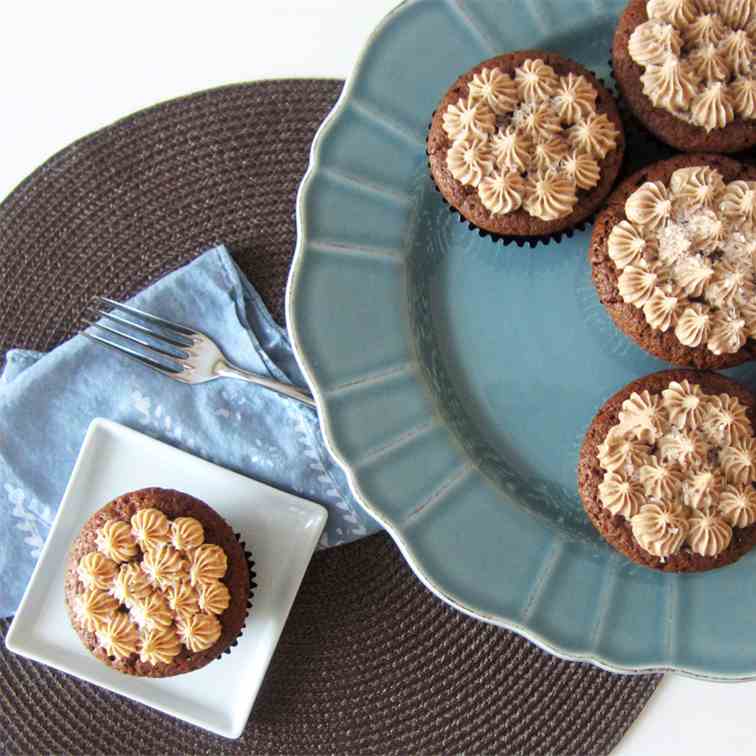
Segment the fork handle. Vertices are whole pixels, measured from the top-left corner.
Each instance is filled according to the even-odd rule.
[[[317,408],[315,401],[309,393],[294,386],[270,379],[264,377],[238,368],[222,360],[215,368],[215,373],[220,377],[226,377],[239,379],[268,389],[296,400],[313,408]]]

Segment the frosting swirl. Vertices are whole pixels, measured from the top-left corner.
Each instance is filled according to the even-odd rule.
[[[516,109],[518,103],[517,96],[517,87],[511,77],[497,68],[491,69],[484,67],[481,71],[474,75],[468,86],[468,93],[470,102],[483,102],[496,114],[503,114],[510,113]]]
[[[751,223],[756,222],[756,182],[739,180],[728,183],[720,204],[722,211],[727,217],[737,219],[742,217],[746,222]]]
[[[200,522],[194,518],[188,517],[179,517],[171,522],[171,541],[174,548],[183,551],[189,551],[198,547],[204,543],[204,531]]]
[[[556,93],[559,82],[558,77],[553,69],[540,59],[528,59],[519,67],[515,69],[515,82],[518,89],[519,97],[526,102],[533,102],[551,97]]]
[[[704,165],[678,169],[672,175],[670,181],[670,189],[674,197],[675,203],[684,207],[713,207],[725,188],[724,182],[719,172],[708,166]]]
[[[186,576],[186,563],[179,551],[169,544],[164,543],[159,546],[145,553],[141,566],[151,583],[160,588],[164,589]],[[198,550],[204,548],[200,546]]]
[[[481,180],[493,170],[494,163],[488,143],[481,141],[472,141],[466,138],[461,138],[454,142],[447,153],[447,167],[454,178],[464,185],[476,187],[480,184]]]
[[[679,56],[682,48],[682,41],[679,33],[673,26],[654,20],[650,20],[638,25],[634,30],[629,39],[628,48],[631,58],[640,65],[661,65],[669,55]]]
[[[571,213],[577,202],[575,186],[569,179],[558,174],[537,174],[527,179],[523,205],[530,214],[545,221],[549,221],[567,216]]]
[[[152,588],[146,574],[142,571],[138,564],[132,562],[121,565],[110,590],[111,594],[122,604],[129,608],[138,600],[144,598],[151,593]]]
[[[638,308],[642,308],[648,301],[655,291],[658,278],[657,274],[651,270],[633,265],[629,265],[622,270],[618,280],[618,289],[624,301],[632,304]]]
[[[484,207],[495,214],[512,212],[521,206],[525,189],[525,181],[519,173],[509,170],[495,171],[490,175],[482,179],[478,187],[478,193]]]
[[[560,77],[553,97],[560,120],[569,125],[574,124],[582,118],[590,116],[595,110],[595,104],[597,92],[583,76],[570,73],[565,76]]]
[[[153,508],[148,508],[137,511],[131,518],[132,533],[143,550],[151,549],[170,540],[170,531],[168,519],[161,511]]]
[[[643,307],[644,316],[651,327],[664,333],[676,324],[678,315],[681,307],[681,302],[677,296],[669,295],[660,288],[657,287]]]
[[[96,589],[89,589],[76,597],[74,609],[77,618],[88,632],[94,632],[106,624],[118,608],[118,602],[107,593]]]
[[[657,245],[652,241],[644,237],[637,227],[627,220],[623,220],[613,227],[608,239],[608,254],[620,270],[630,265],[638,266],[644,258],[644,254],[651,248],[655,256],[658,250]]]
[[[108,591],[113,583],[115,578],[118,567],[116,563],[98,551],[93,551],[83,556],[79,561],[77,568],[77,573],[80,580],[85,587],[91,589],[95,588],[101,591]]]
[[[744,75],[748,75],[750,71],[753,54],[753,49],[752,44],[747,32],[742,29],[733,30],[720,42],[720,49],[723,56],[735,74]]]
[[[131,620],[141,628],[168,628],[173,622],[173,616],[165,600],[161,594],[157,592],[153,592],[142,598],[136,600],[132,605],[130,612]]]
[[[205,583],[201,583],[199,587],[199,606],[202,611],[217,615],[221,614],[227,609],[230,604],[230,594],[226,585],[218,580],[214,580]]]
[[[729,546],[732,536],[732,529],[725,519],[711,509],[693,510],[689,520],[688,542],[693,552],[704,556],[711,557],[721,553]]]
[[[96,635],[99,645],[104,649],[108,656],[112,656],[119,659],[127,658],[137,652],[139,636],[137,627],[130,620],[128,614],[121,612],[116,612],[106,624],[96,630]]]
[[[497,166],[503,170],[508,169],[523,172],[527,170],[532,160],[534,145],[532,140],[525,132],[507,128],[506,132],[501,130],[491,138],[491,150]]]
[[[639,79],[642,84],[643,92],[655,107],[671,110],[687,110],[697,93],[698,78],[690,66],[676,57],[671,55],[660,65],[649,65]]]
[[[691,23],[696,18],[696,10],[695,3],[691,0],[648,0],[646,7],[648,17],[651,18],[669,22],[677,26]]]
[[[686,306],[679,318],[675,330],[675,334],[677,338],[684,346],[695,347],[707,342],[710,331],[710,323],[711,319],[709,314],[701,304],[691,304]]]
[[[589,155],[585,153],[576,153],[566,157],[563,161],[562,165],[562,169],[566,176],[576,183],[577,188],[587,190],[592,188],[598,184],[600,180],[600,168],[598,163]]]
[[[717,82],[711,84],[694,98],[691,107],[691,115],[693,122],[703,127],[707,133],[717,128],[722,128],[734,119],[734,109],[732,101],[723,83]]]
[[[667,388],[662,391],[662,401],[671,423],[679,428],[686,426],[695,430],[703,425],[705,413],[704,399],[700,387],[696,384],[691,385],[686,379],[681,382],[672,381]]]
[[[617,431],[609,433],[598,449],[598,457],[601,465],[606,471],[615,472],[622,470],[627,465],[640,466],[648,459],[649,448],[644,444],[634,438],[627,438],[621,430],[617,429]]]
[[[642,548],[655,556],[665,558],[673,555],[679,551],[685,540],[688,532],[688,523],[681,504],[670,501],[659,503],[647,503],[642,507],[640,512],[631,518],[630,522],[633,535]]]
[[[685,40],[690,46],[716,45],[726,36],[726,28],[720,16],[716,13],[706,13],[698,16],[688,25],[683,30]],[[675,54],[679,55],[679,49]]]
[[[719,510],[723,518],[733,527],[747,527],[756,522],[756,490],[750,485],[743,486],[727,485],[721,493],[719,500]]]
[[[651,395],[649,391],[645,390],[640,393],[634,392],[623,403],[618,415],[621,426],[626,432],[630,431],[639,440],[644,443],[654,443],[662,431],[660,414],[661,398],[657,395]]]
[[[690,429],[681,430],[674,427],[662,436],[658,444],[658,450],[662,461],[678,464],[683,467],[700,465],[704,463],[707,457],[708,447],[700,435],[695,433]]]
[[[598,158],[603,159],[608,153],[616,148],[619,133],[614,124],[605,113],[593,113],[567,130],[569,141],[578,152],[584,152]]]
[[[728,62],[725,57],[713,43],[707,44],[703,44],[697,48],[689,55],[688,59],[694,73],[703,80],[718,80],[724,82],[730,77],[730,70]]]
[[[130,526],[125,522],[117,520],[109,520],[97,531],[96,542],[98,549],[107,557],[115,562],[127,562],[137,554],[137,544],[132,535]]]
[[[517,119],[520,129],[534,140],[548,140],[561,132],[561,127],[557,116],[547,103],[526,106],[519,111]]]
[[[644,465],[639,469],[639,479],[647,496],[666,501],[676,501],[682,487],[683,475],[681,470],[677,467],[662,464],[656,457],[650,456]]]
[[[735,353],[745,344],[747,337],[745,327],[745,322],[742,318],[732,317],[720,310],[714,314],[709,339],[707,343],[708,348],[713,354]]]
[[[181,643],[176,632],[173,627],[148,628],[142,636],[139,650],[140,660],[151,665],[162,664],[169,664],[181,652]]]
[[[715,5],[720,7],[720,11],[723,17],[729,25],[735,28],[743,28],[748,24],[749,18],[754,12],[754,7],[753,0],[711,0]]]
[[[648,228],[652,230],[657,228],[664,223],[671,214],[672,204],[669,198],[666,186],[660,181],[643,183],[626,201],[625,210],[628,219],[639,226]]]
[[[196,614],[199,610],[199,596],[197,592],[191,585],[188,580],[181,580],[169,586],[166,590],[165,594],[169,606],[179,618],[180,617]]]
[[[677,277],[677,281],[687,294],[698,297],[702,297],[707,285],[714,275],[714,269],[705,260],[695,257],[689,257],[680,261],[675,269]]]
[[[744,485],[750,483],[754,480],[756,469],[756,443],[752,437],[734,439],[731,445],[723,448],[720,453],[720,462],[728,482],[739,485]]]
[[[534,161],[537,168],[544,171],[557,165],[569,153],[569,146],[565,139],[559,136],[555,136],[550,139],[536,144],[534,155]]]
[[[213,580],[222,578],[225,574],[227,569],[227,557],[224,551],[220,546],[213,544],[204,544],[193,553],[189,571],[189,577],[190,581],[193,586]]]
[[[746,413],[746,409],[736,397],[731,397],[725,393],[720,395],[709,397],[707,403],[708,412],[704,427],[709,439],[717,444],[730,445],[736,440],[748,439],[751,435],[751,425]]]
[[[456,104],[449,104],[443,116],[443,128],[450,140],[464,139],[470,141],[485,141],[488,135],[494,132],[496,125],[496,115],[490,107],[481,101],[473,102],[469,100],[459,99]]]
[[[756,119],[756,79],[743,77],[735,80],[730,87],[730,95],[732,99],[734,108],[738,115],[745,119]]]
[[[214,615],[207,613],[198,613],[193,615],[179,618],[177,625],[178,636],[183,644],[192,652],[201,652],[211,647],[220,637],[222,628],[219,621]]]

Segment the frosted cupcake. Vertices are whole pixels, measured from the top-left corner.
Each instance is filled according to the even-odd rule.
[[[621,123],[613,98],[592,73],[576,63],[556,54],[538,51],[518,51],[487,60],[461,76],[446,93],[434,113],[427,141],[430,171],[436,185],[447,203],[475,228],[497,239],[530,243],[556,237],[590,218],[612,187],[622,163],[624,139]]]
[[[621,18],[614,37],[612,56],[614,75],[624,99],[640,122],[661,140],[683,151],[737,152],[752,147],[756,142],[756,67],[753,60],[756,47],[756,2],[752,0],[631,0]]]

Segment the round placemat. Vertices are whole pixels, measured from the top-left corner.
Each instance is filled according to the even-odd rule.
[[[241,740],[225,740],[63,674],[0,650],[0,732],[5,753],[369,753],[491,752],[513,754],[608,754],[656,688],[660,676],[622,676],[550,656],[519,636],[461,615],[436,598],[416,579],[389,538],[383,534],[315,554]],[[235,85],[171,101],[126,118],[65,148],[25,180],[0,206],[0,351],[12,346],[49,349],[77,330],[79,319],[93,294],[125,297],[216,243],[224,242],[281,321],[285,281],[294,246],[295,190],[306,166],[310,141],[341,89],[341,81],[293,80]],[[1,621],[3,638],[9,622]]]

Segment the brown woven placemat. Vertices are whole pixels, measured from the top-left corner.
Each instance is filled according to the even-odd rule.
[[[415,578],[388,537],[379,535],[314,556],[242,739],[227,741],[0,649],[0,748],[9,753],[419,753],[482,752],[537,754],[606,754],[619,740],[657,686],[658,676],[616,676],[589,665],[560,661],[513,634],[462,616],[434,597]],[[0,350],[15,346],[48,349],[75,331],[81,314],[93,293],[125,297],[219,241],[227,244],[279,319],[283,318],[283,292],[294,243],[294,200],[314,132],[342,89],[338,81],[291,80],[232,86],[172,101],[127,118],[64,149],[24,181],[0,207]]]

